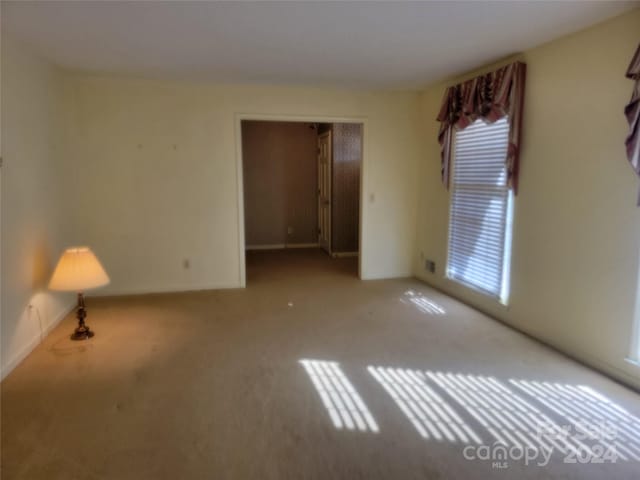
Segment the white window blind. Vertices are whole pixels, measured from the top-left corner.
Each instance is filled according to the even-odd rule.
[[[448,277],[497,298],[505,304],[508,296],[511,237],[512,193],[507,186],[506,159],[509,129],[508,118],[504,117],[491,125],[479,120],[455,134],[454,141],[453,169],[451,195],[447,273]]]

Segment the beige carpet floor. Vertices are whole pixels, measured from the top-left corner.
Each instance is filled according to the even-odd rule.
[[[439,479],[542,478],[587,479],[640,478],[640,397],[635,393],[413,279],[361,282],[356,278],[356,259],[332,260],[319,251],[259,252],[248,256],[248,285],[247,289],[88,299],[88,323],[97,333],[89,342],[75,343],[68,340],[75,318],[68,316],[2,384],[2,480],[75,479]],[[501,439],[508,451],[506,462],[490,459]],[[547,464],[541,467],[546,450],[552,451]],[[592,438],[578,430],[593,427]],[[583,444],[591,453],[579,456]],[[517,457],[527,451],[528,460]]]

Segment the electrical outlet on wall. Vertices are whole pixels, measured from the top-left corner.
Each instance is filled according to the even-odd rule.
[[[430,260],[426,259],[428,260],[425,260],[425,270],[426,270],[431,273],[435,273],[435,270],[436,266],[435,261]]]
[[[288,235],[292,235],[294,231],[293,227],[289,226],[287,229],[287,233]]]
[[[184,258],[182,264],[183,268],[186,270],[190,268],[190,260],[188,258]]]

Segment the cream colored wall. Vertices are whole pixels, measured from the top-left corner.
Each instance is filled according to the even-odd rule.
[[[350,117],[365,121],[364,187],[368,200],[363,207],[363,278],[406,276],[412,274],[417,198],[416,172],[420,148],[417,93],[383,93],[312,88],[216,85],[68,75],[67,84],[68,101],[72,108],[73,165],[69,167],[66,187],[74,188],[76,239],[93,247],[113,279],[110,286],[99,293],[127,293],[241,286],[242,276],[237,157],[239,117],[288,119]],[[183,259],[190,259],[190,269],[183,269]]]
[[[68,231],[59,179],[64,134],[60,126],[64,117],[61,101],[61,85],[59,73],[20,45],[3,36],[2,41],[2,151],[3,161],[1,195],[2,266],[1,305],[1,364],[3,378],[24,357],[73,305],[73,297],[48,292],[45,287],[57,258],[66,245]]]
[[[638,268],[640,241],[640,208],[635,207],[640,183],[626,160],[623,141],[628,130],[622,109],[631,96],[632,83],[623,76],[640,39],[640,9],[626,15],[526,52],[519,58],[528,64],[519,193],[515,202],[510,299],[508,309],[443,277],[446,261],[449,197],[439,178],[440,166],[436,118],[445,85],[455,83],[458,79],[425,89],[421,99],[425,155],[420,167],[421,182],[418,216],[418,244],[415,273],[427,282],[564,351],[640,387],[640,368],[625,361],[630,352],[635,300],[638,293]],[[437,261],[437,274],[428,274],[422,267],[421,256]]]

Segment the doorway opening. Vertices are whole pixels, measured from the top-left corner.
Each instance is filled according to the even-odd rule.
[[[258,262],[288,261],[322,270],[336,268],[343,273],[351,270],[351,276],[359,276],[359,264],[361,221],[361,180],[363,149],[363,123],[286,121],[242,119],[240,123],[241,172],[243,196],[245,265],[250,266]]]

